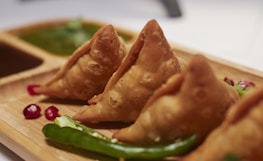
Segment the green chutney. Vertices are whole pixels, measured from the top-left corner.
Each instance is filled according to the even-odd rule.
[[[72,54],[80,45],[89,40],[92,36],[98,29],[102,27],[102,26],[94,24],[83,24],[79,19],[75,19],[66,24],[63,26],[44,28],[45,29],[40,29],[19,35],[20,38],[53,54],[63,56],[67,56]],[[125,33],[118,32],[118,33],[124,40],[125,41],[129,41],[133,39],[133,35]]]

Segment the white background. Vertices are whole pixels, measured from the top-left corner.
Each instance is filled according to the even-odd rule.
[[[106,22],[124,28],[139,32],[148,21],[153,18],[157,20],[161,26],[168,40],[215,56],[241,64],[248,67],[263,71],[263,38],[263,0],[183,0],[179,1],[183,15],[179,18],[172,18],[168,17],[164,7],[161,4],[159,0],[28,0],[24,3],[23,0],[0,0],[0,30],[16,27],[20,25],[24,25],[28,23],[50,19],[84,17],[82,18]],[[2,145],[0,143],[0,161],[13,160],[20,161],[16,156]]]

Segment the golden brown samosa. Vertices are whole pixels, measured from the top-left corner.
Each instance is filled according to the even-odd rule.
[[[177,139],[187,137],[196,134],[197,138],[195,143],[198,144],[206,137],[208,133],[220,124],[224,118],[225,113],[234,102],[240,98],[236,90],[231,86],[216,77],[206,58],[201,55],[195,55],[186,67],[186,69],[180,74],[175,75],[169,79],[167,83],[155,91],[153,95],[143,108],[141,113],[135,123],[130,126],[117,131],[113,136],[119,140],[127,143],[147,145],[167,143],[171,143]]]
[[[150,20],[141,31],[131,48],[127,56],[107,84],[104,92],[96,100],[95,105],[84,106],[82,110],[76,114],[73,118],[80,121],[94,123],[109,121],[115,121],[132,122],[136,119],[145,103],[152,94],[154,90],[160,86],[172,75],[181,71],[181,66],[174,52],[165,37],[162,30],[156,20]]]
[[[202,145],[196,150],[181,160],[184,161],[223,161],[227,156],[231,156],[239,159],[239,161],[263,161],[263,152],[262,154],[263,141],[263,88],[254,89],[254,90],[247,94],[235,104],[231,108],[227,114],[225,119],[221,126],[220,126],[210,134]]]
[[[33,88],[34,93],[43,94],[50,96],[66,99],[70,99],[85,100],[87,101],[95,95],[101,93],[104,89],[106,84],[112,75],[118,68],[127,51],[126,46],[124,42],[118,35],[116,31],[112,25],[106,25],[98,30],[93,36],[90,41],[85,43],[74,52],[67,62],[55,76],[55,77],[46,83],[37,87]]]

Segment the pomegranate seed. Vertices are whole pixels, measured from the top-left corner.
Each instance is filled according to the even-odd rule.
[[[224,80],[225,82],[232,86],[234,86],[234,81],[231,79],[227,77],[225,77]]]
[[[45,111],[45,116],[47,120],[53,121],[55,118],[60,116],[58,112],[59,110],[54,106],[49,106]]]
[[[251,87],[255,87],[255,84],[252,82],[244,80],[242,80],[238,82],[237,85],[238,85],[244,89],[244,90]]]
[[[39,85],[31,84],[33,85],[28,85],[27,88],[28,93],[32,96],[39,95],[39,93],[36,93],[34,90],[34,88],[41,86]]]
[[[30,104],[24,108],[23,113],[25,118],[28,119],[35,119],[39,117],[40,117],[41,113],[40,114],[41,110],[41,109],[38,105],[34,104]]]

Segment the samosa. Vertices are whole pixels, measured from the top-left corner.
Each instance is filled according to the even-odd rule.
[[[61,98],[64,99],[70,99],[83,100],[87,101],[95,95],[100,93],[104,91],[105,86],[112,75],[117,69],[121,63],[121,62],[127,53],[126,45],[124,41],[119,37],[115,28],[111,25],[106,25],[98,30],[92,37],[91,40],[85,43],[80,47],[76,50],[66,63],[54,77],[46,83],[37,87],[33,88],[33,91],[38,94],[43,94],[48,96]]]
[[[183,158],[182,161],[222,161],[228,158],[235,158],[235,160],[244,161],[263,161],[262,144],[263,146],[263,88],[259,88],[253,90],[245,95],[235,104],[231,108],[227,114],[226,118],[220,127],[219,127],[210,134],[202,145],[190,154]]]
[[[182,71],[182,64],[178,59],[174,51],[170,46],[164,35],[162,30],[156,20],[150,20],[144,27],[138,36],[121,65],[109,81],[103,93],[100,95],[92,99],[93,104],[84,106],[82,110],[76,114],[73,118],[80,121],[94,123],[109,121],[113,121],[132,122],[136,119],[145,103],[157,88],[167,81],[168,78],[173,75]]]
[[[201,143],[208,134],[208,133],[221,124],[229,107],[236,102],[239,98],[238,92],[231,86],[222,80],[216,77],[206,58],[202,55],[195,55],[182,73],[175,75],[168,80],[168,82],[155,91],[152,96],[145,105],[135,123],[125,128],[121,129],[112,136],[122,142],[143,145],[164,144],[173,142],[178,139],[188,137],[195,134],[196,136],[196,145]]]

